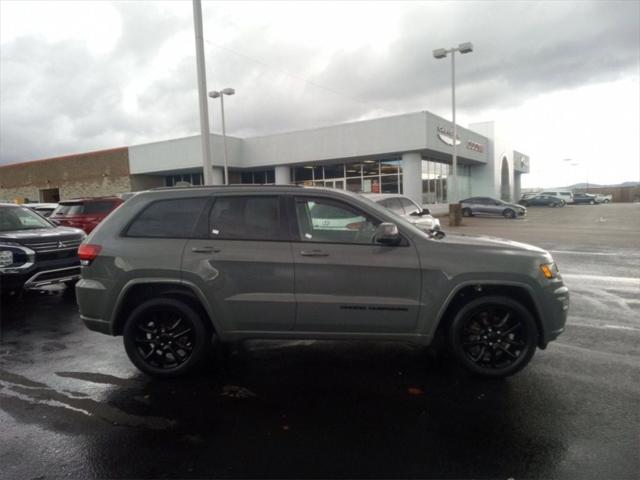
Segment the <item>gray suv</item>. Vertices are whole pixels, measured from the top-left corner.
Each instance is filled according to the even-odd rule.
[[[519,371],[530,361],[537,347],[543,349],[564,330],[570,297],[550,253],[533,246],[494,238],[450,235],[443,238],[431,235],[382,207],[355,194],[328,189],[287,186],[232,186],[159,189],[136,194],[99,225],[79,248],[83,276],[76,289],[82,319],[89,329],[112,335],[122,335],[127,356],[142,371],[155,376],[174,376],[192,371],[205,359],[213,341],[228,342],[250,339],[331,339],[394,340],[447,347],[454,357],[471,372],[489,377],[502,377]],[[328,214],[332,218],[349,218],[349,222],[325,223]]]

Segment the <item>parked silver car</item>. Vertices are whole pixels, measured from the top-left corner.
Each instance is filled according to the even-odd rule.
[[[526,207],[513,203],[506,202],[501,200],[489,197],[473,197],[460,201],[463,216],[485,215],[498,215],[507,218],[515,218],[526,215],[527,211]]]
[[[399,194],[361,194],[366,198],[388,209],[394,213],[401,216],[406,220],[422,230],[429,231],[440,230],[440,223],[439,219],[435,218],[431,215],[429,210],[422,207],[409,198]]]
[[[184,374],[196,368],[206,357],[212,341],[227,342],[258,338],[404,341],[426,346],[444,344],[461,364],[475,374],[498,378],[518,372],[529,362],[537,348],[543,348],[563,332],[569,306],[569,294],[551,255],[540,248],[505,240],[454,234],[438,239],[382,207],[355,194],[331,189],[249,185],[245,186],[173,188],[143,192],[129,199],[97,226],[78,250],[83,276],[76,288],[81,317],[89,329],[124,337],[124,347],[131,361],[144,373],[164,377]],[[325,225],[314,217],[328,208],[344,211],[344,217],[357,217],[353,225]]]

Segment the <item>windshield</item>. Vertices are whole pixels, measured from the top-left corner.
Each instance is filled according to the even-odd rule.
[[[0,232],[47,228],[52,228],[52,225],[38,214],[24,207],[2,207],[0,210]]]

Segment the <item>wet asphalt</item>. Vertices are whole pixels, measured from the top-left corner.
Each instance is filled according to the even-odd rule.
[[[544,351],[539,351],[525,370],[507,380],[487,381],[472,377],[446,359],[435,359],[418,347],[389,343],[323,342],[252,342],[217,354],[206,369],[191,378],[158,382],[138,372],[126,358],[121,339],[90,332],[81,325],[74,299],[59,293],[26,295],[25,299],[1,304],[0,385],[0,477],[8,479],[53,478],[252,478],[337,477],[437,478],[640,478],[640,204],[556,208],[531,209],[527,219],[473,218],[456,230],[465,233],[483,233],[527,241],[551,250],[573,294],[567,331]]]

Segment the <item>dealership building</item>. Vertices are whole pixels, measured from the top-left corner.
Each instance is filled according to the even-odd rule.
[[[428,111],[413,113],[264,136],[244,138],[227,136],[229,184],[294,184],[344,189],[356,192],[387,193],[402,193],[422,204],[448,203],[449,197],[453,142],[452,123]],[[201,141],[199,135],[145,144],[0,166],[0,199],[8,200],[19,199],[47,202],[79,197],[111,195],[156,187],[188,184],[197,185],[203,182]],[[515,150],[497,136],[495,122],[483,122],[457,128],[458,181],[461,199],[470,196],[488,196],[511,200],[520,197],[521,175],[529,172],[529,157]],[[214,183],[224,184],[224,145],[221,135],[211,134],[211,147]]]

